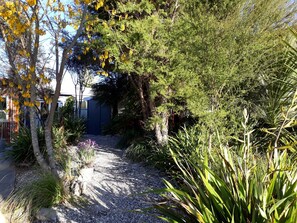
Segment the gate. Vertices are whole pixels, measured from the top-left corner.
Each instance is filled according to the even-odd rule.
[[[105,126],[109,124],[111,119],[111,109],[109,105],[98,103],[97,101],[93,100],[88,100],[87,115],[87,134],[91,134],[96,135],[102,134],[102,130],[103,130]]]

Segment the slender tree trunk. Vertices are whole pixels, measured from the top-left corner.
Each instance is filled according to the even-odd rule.
[[[55,75],[57,76],[56,81],[56,90],[54,95],[53,98],[51,106],[47,119],[45,123],[45,135],[46,149],[48,156],[49,164],[51,168],[53,174],[58,177],[61,178],[61,176],[59,176],[58,171],[55,160],[54,153],[53,143],[52,136],[52,127],[54,119],[55,111],[57,106],[58,100],[60,94],[62,79],[62,74],[60,73],[59,75]]]
[[[57,177],[61,179],[64,177],[59,175],[54,156],[53,140],[52,135],[52,128],[54,120],[54,116],[58,101],[59,96],[60,96],[62,80],[65,68],[66,62],[68,59],[68,53],[73,46],[74,46],[83,30],[83,25],[85,21],[86,11],[87,13],[87,8],[85,8],[83,12],[82,19],[79,27],[74,37],[72,42],[68,45],[67,49],[64,49],[62,54],[61,57],[61,61],[58,59],[60,58],[59,51],[59,34],[57,31],[55,34],[55,44],[56,72],[56,82],[55,91],[53,96],[52,105],[49,112],[45,125],[45,136],[46,148],[51,169],[52,173]]]
[[[77,84],[75,84],[75,100],[74,98],[75,102],[75,115],[77,118],[78,114],[78,106],[77,93]]]
[[[81,109],[82,105],[83,91],[84,90],[80,89],[79,94],[79,99],[78,112],[80,118],[81,116]]]
[[[141,82],[139,80],[138,85],[138,91],[141,104],[141,108],[143,117],[143,119],[145,122],[148,118],[147,109],[147,107],[144,95],[143,87]]]
[[[155,124],[155,133],[158,145],[166,145],[168,142],[168,130],[169,126],[168,123],[169,117],[169,113],[166,111],[164,111],[159,114],[161,118],[161,121]]]
[[[144,91],[141,77],[140,77],[137,75],[132,75],[130,78],[131,82],[137,91],[139,98],[141,106],[141,110],[144,123],[148,118],[148,106],[145,99],[145,95]]]
[[[33,149],[34,154],[37,161],[39,165],[40,165],[42,169],[48,172],[52,171],[51,170],[50,166],[47,163],[43,156],[43,155],[40,150],[38,138],[37,129],[36,118],[35,111],[34,107],[30,107],[29,115],[30,117],[30,127],[31,137]]]
[[[114,119],[118,114],[118,104],[116,101],[114,104],[113,102],[112,109],[112,119]]]

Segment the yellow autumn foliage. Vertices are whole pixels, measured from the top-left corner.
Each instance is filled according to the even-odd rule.
[[[33,6],[36,5],[37,1],[35,0],[27,0],[27,2],[29,6]]]

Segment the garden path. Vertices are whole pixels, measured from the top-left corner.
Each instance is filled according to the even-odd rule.
[[[132,211],[142,208],[151,207],[152,202],[160,197],[150,194],[139,194],[150,189],[163,188],[162,178],[162,174],[156,170],[142,165],[138,163],[132,163],[124,157],[124,151],[115,148],[118,138],[110,136],[88,136],[87,138],[97,141],[99,148],[96,152],[96,159],[94,169],[94,173],[91,184],[89,184],[85,196],[88,202],[84,207],[80,208],[72,206],[60,206],[56,208],[58,215],[59,222],[96,223],[155,223],[164,222],[152,215],[142,214]]]
[[[0,202],[8,196],[14,188],[15,178],[15,169],[12,164],[12,162],[4,158],[4,149],[1,149],[0,147]]]

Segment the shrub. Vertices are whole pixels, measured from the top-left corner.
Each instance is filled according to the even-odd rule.
[[[85,119],[81,118],[75,116],[74,108],[75,104],[74,99],[73,97],[68,97],[65,104],[62,108],[61,106],[59,114],[56,118],[55,122],[56,128],[60,128],[63,127],[65,131],[66,134],[67,132],[67,143],[73,144],[78,142],[80,138],[81,138],[85,131]]]
[[[131,128],[133,129],[129,129],[122,133],[121,132],[121,137],[117,144],[117,147],[120,148],[126,148],[134,144],[138,144],[136,143],[144,139],[144,131]]]
[[[36,159],[34,154],[33,149],[31,138],[31,134],[30,129],[29,129],[25,127],[21,127],[18,133],[17,133],[12,136],[11,144],[11,149],[6,151],[6,156],[10,158],[17,164],[25,163],[27,164],[31,164],[35,163]],[[38,129],[38,135],[39,143],[42,153],[44,150],[45,146],[44,133],[42,129]]]
[[[140,162],[144,162],[168,173],[176,176],[179,174],[179,170],[172,157],[170,153],[172,149],[179,151],[181,156],[184,156],[198,164],[197,157],[201,157],[204,152],[208,150],[207,145],[203,142],[205,137],[201,132],[198,127],[192,127],[190,128],[184,128],[178,131],[178,132],[174,137],[170,137],[168,144],[164,146],[157,145],[155,141],[148,137],[144,139],[136,141],[129,146],[126,150],[126,157],[133,161]],[[212,163],[215,165],[215,162]]]
[[[56,150],[60,150],[60,149],[68,147],[67,146],[67,142],[69,135],[70,134],[66,131],[65,130],[63,126],[61,127],[53,127],[52,131],[53,137],[53,146]]]
[[[89,139],[82,142],[81,142],[77,145],[78,149],[78,154],[80,159],[81,165],[81,167],[87,167],[91,166],[94,161],[95,155],[95,149],[99,148],[99,147],[96,142]]]
[[[147,164],[157,168],[161,170],[167,171],[171,171],[172,170],[173,162],[168,149],[166,146],[161,146],[157,145],[155,141],[148,137],[147,138],[141,141],[137,141],[135,142],[126,149],[125,156],[129,159],[136,162],[143,162]]]
[[[51,207],[62,202],[66,195],[63,189],[61,182],[51,174],[47,173],[40,176],[40,178],[21,187],[14,191],[5,202],[3,206],[5,212],[12,213],[12,222],[26,222],[29,220],[31,223],[32,216],[41,208],[46,208]]]
[[[282,222],[294,223],[297,219],[297,178],[296,163],[292,166],[288,165],[288,160],[287,153],[283,152],[275,161],[271,170],[264,171],[263,165],[255,165],[256,163],[261,164],[262,160],[253,156],[253,163],[246,163],[242,156],[237,156],[231,153],[228,148],[223,148],[219,153],[221,157],[221,169],[217,172],[212,171],[207,161],[202,168],[189,160],[180,162],[176,153],[172,150],[172,155],[182,174],[183,183],[181,188],[177,189],[169,182],[165,180],[166,188],[163,192],[169,193],[172,195],[162,194],[169,201],[155,206],[165,215],[161,218],[169,222],[207,222],[211,223],[220,222]],[[206,160],[209,158],[207,155],[203,158]]]
[[[22,127],[18,130],[20,131],[14,135],[13,135],[11,143],[11,149],[6,152],[6,156],[10,158],[17,164],[31,164],[35,163],[36,159],[34,153],[32,144],[30,128]],[[63,127],[57,128],[59,127],[53,127],[52,134],[53,132],[53,145],[56,151],[57,156],[61,148],[66,148],[67,144],[68,133],[65,131]],[[42,152],[45,152],[45,142],[44,133],[43,131],[40,127],[38,130],[37,129],[38,133],[39,144]]]
[[[65,118],[62,126],[63,126],[65,130],[68,133],[67,142],[72,144],[78,142],[85,132],[85,120],[82,118],[75,117],[71,118]]]
[[[153,148],[152,147],[152,141],[148,140],[142,140],[144,141],[136,142],[135,142],[132,144],[127,148],[125,153],[126,157],[133,161],[138,162],[149,162],[149,159],[152,153]]]
[[[268,150],[267,156],[254,152],[250,142],[251,133],[245,128],[245,135],[240,148],[232,148],[222,145],[218,148],[208,148],[189,155],[189,150],[178,147],[169,149],[173,160],[178,168],[180,174],[178,183],[179,187],[173,186],[173,184],[165,180],[166,187],[161,193],[166,201],[155,206],[162,214],[161,218],[169,222],[203,222],[207,223],[236,222],[240,223],[279,222],[293,223],[297,222],[297,164],[296,159],[289,157],[285,148]],[[173,141],[177,145],[181,142]]]

